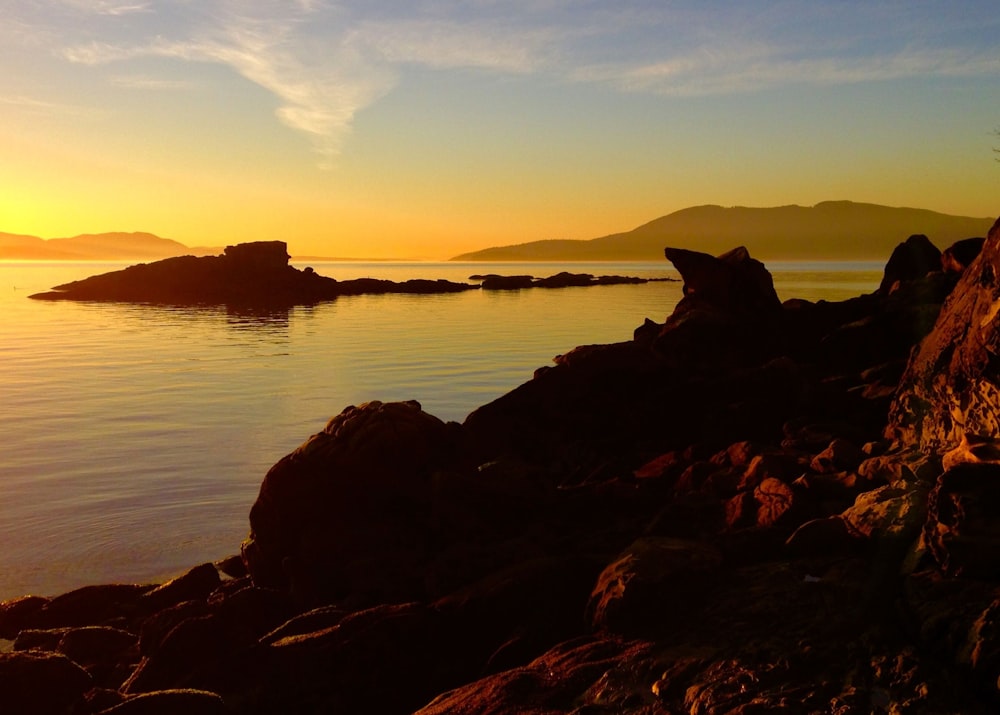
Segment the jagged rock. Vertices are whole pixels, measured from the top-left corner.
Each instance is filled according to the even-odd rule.
[[[665,254],[684,279],[683,297],[667,320],[653,344],[655,352],[677,369],[684,369],[694,374],[759,364],[780,353],[782,347],[778,328],[781,312],[781,304],[774,289],[771,276],[762,263],[752,258],[744,247],[740,247],[717,257],[683,249],[666,248]]]
[[[883,293],[889,293],[897,282],[909,281],[922,278],[932,271],[937,271],[941,269],[941,252],[925,235],[919,234],[910,236],[906,241],[895,248],[884,270],[883,278],[880,284],[879,291]]]
[[[991,230],[980,254],[964,273],[943,307],[933,330],[924,340],[910,362],[900,383],[898,395],[891,408],[887,436],[902,444],[917,446],[926,452],[942,453],[958,446],[963,437],[995,436],[1000,433],[1000,364],[996,357],[1000,352],[1000,331],[997,317],[1000,312],[1000,220]]]
[[[81,667],[62,654],[38,651],[0,653],[0,711],[20,715],[54,715],[67,712],[75,703],[79,702],[92,683],[90,675]]]
[[[925,542],[942,569],[949,573],[996,581],[1000,579],[1000,521],[997,517],[1000,512],[1000,464],[959,464],[941,475],[928,497],[927,518],[923,533]]]
[[[717,257],[687,249],[665,248],[665,254],[681,275],[684,282],[683,291],[684,297],[676,310],[678,314],[701,308],[709,308],[735,315],[777,314],[781,305],[773,286],[773,281],[770,274],[762,263],[752,258],[745,247],[739,247]]]

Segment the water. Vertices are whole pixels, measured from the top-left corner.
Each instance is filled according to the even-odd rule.
[[[348,405],[370,400],[415,399],[439,418],[460,421],[472,410],[529,379],[535,369],[578,344],[626,341],[646,316],[661,322],[680,298],[680,283],[416,296],[352,296],[316,306],[258,314],[113,304],[30,301],[28,295],[67,281],[119,268],[125,264],[0,263],[0,484],[0,599],[31,593],[53,595],[85,584],[118,581],[150,582],[170,577],[193,565],[236,553],[248,530],[247,515],[267,469]],[[400,280],[414,277],[465,280],[474,273],[549,275],[561,271],[677,277],[668,264],[494,264],[332,263],[312,265],[319,273],[341,279],[367,276]],[[882,276],[879,264],[771,264],[780,297],[838,300],[874,290]]]

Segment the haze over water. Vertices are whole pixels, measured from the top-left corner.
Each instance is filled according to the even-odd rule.
[[[63,282],[114,269],[121,265],[0,263],[0,308],[4,316],[0,346],[0,382],[5,410],[0,414],[1,474],[5,497],[0,506],[0,599],[31,593],[52,595],[90,583],[162,580],[198,563],[235,554],[248,529],[247,515],[267,469],[348,405],[371,400],[418,399],[426,410],[442,419],[461,421],[469,412],[529,379],[535,369],[579,344],[627,341],[646,316],[662,323],[680,297],[680,282],[423,296],[358,296],[283,312],[256,314],[133,305],[31,301],[26,296]],[[550,275],[560,270],[647,276],[677,276],[668,264],[336,264],[315,264],[319,273],[342,279],[369,276],[399,280],[415,277],[465,280],[473,273]],[[874,290],[881,277],[880,264],[771,264],[779,296],[838,300]]]

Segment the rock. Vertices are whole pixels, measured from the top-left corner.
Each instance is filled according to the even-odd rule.
[[[57,286],[52,291],[29,296],[35,299],[137,302],[176,305],[200,305],[225,304],[234,306],[278,309],[335,299],[340,296],[368,293],[446,293],[477,289],[474,285],[447,281],[417,280],[398,282],[366,278],[340,282],[317,274],[311,268],[301,271],[289,265],[285,242],[267,241],[240,244],[226,248],[223,256],[181,256],[143,264]]]
[[[91,677],[85,670],[64,655],[38,651],[0,653],[0,711],[20,715],[53,715],[66,712],[76,703],[82,700],[84,694],[91,686]]]
[[[1000,582],[1000,523],[996,517],[1000,512],[1000,464],[959,464],[941,475],[928,497],[927,519],[923,531],[924,541],[944,572]]]
[[[130,697],[119,704],[102,711],[97,715],[176,715],[180,713],[184,715],[232,715],[233,711],[228,708],[220,696],[213,692],[189,689],[158,691]]]
[[[636,541],[607,566],[598,578],[587,607],[588,617],[594,627],[618,633],[629,633],[639,629],[653,630],[668,629],[680,619],[690,618],[697,611],[700,599],[719,576],[722,558],[718,550],[705,543],[664,537],[648,537]]]
[[[793,529],[803,521],[815,515],[813,502],[806,493],[793,485],[789,485],[775,478],[766,478],[754,489],[753,496],[757,504],[756,517],[756,525],[761,528]]]
[[[943,271],[961,274],[978,256],[986,239],[981,237],[960,240],[953,244],[942,253],[941,260],[941,266]]]
[[[653,345],[654,351],[674,369],[682,369],[693,375],[701,373],[718,373],[723,370],[760,364],[780,353],[782,346],[778,324],[781,314],[781,305],[773,287],[773,280],[763,264],[751,257],[745,248],[741,247],[717,257],[683,249],[668,248],[664,251],[684,279],[684,296],[667,319]]]
[[[856,470],[865,459],[866,455],[855,445],[846,439],[835,439],[821,452],[814,457],[810,464],[810,468],[815,472],[828,474],[848,470]]]
[[[642,657],[651,647],[648,643],[621,640],[611,637],[590,636],[569,641],[554,648],[527,665],[495,674],[442,694],[417,711],[414,715],[476,715],[508,713],[540,713],[567,712],[589,686],[597,686],[603,676],[620,663],[633,661]],[[611,691],[604,691],[613,712],[628,712],[634,701],[616,702]],[[575,712],[600,712],[584,707]],[[557,703],[566,703],[569,707],[554,709]]]
[[[912,357],[901,380],[898,395],[892,406],[886,435],[901,444],[916,446],[925,452],[946,452],[958,446],[963,437],[993,436],[1000,432],[1000,361],[995,360],[1000,351],[1000,324],[997,320],[1000,309],[1000,220],[991,230],[980,254],[966,270],[942,308],[935,326]]]
[[[932,271],[937,271],[941,269],[941,251],[933,245],[925,235],[912,235],[906,241],[895,248],[885,268],[883,277],[879,289],[880,293],[888,294],[897,282],[909,281],[922,278]]]
[[[234,579],[242,578],[248,575],[246,568],[241,555],[236,554],[213,563],[218,571]]]
[[[207,598],[210,593],[221,584],[217,568],[211,563],[206,563],[195,567],[179,577],[166,582],[143,594],[140,600],[141,605],[150,611],[157,611],[184,601]]]
[[[910,486],[898,486],[886,485],[859,495],[852,506],[844,511],[841,516],[851,534],[858,537],[871,540],[890,539],[910,542],[919,534],[926,515],[928,485],[915,484]]]
[[[134,617],[141,612],[141,597],[155,587],[151,585],[109,584],[83,587],[51,599],[32,615],[29,621],[33,628],[49,628],[100,625],[114,619]]]
[[[435,476],[451,467],[461,449],[461,430],[422,411],[418,402],[372,403],[348,407],[324,429],[270,469],[250,513],[251,535],[244,544],[243,555],[255,585],[287,591],[303,605],[322,605],[351,594],[369,603],[421,594],[422,567],[432,555],[430,547],[444,527],[435,522]]]
[[[37,596],[26,596],[10,600],[0,603],[0,638],[9,640],[13,640],[21,630],[29,627],[42,607],[49,603],[49,599]]]
[[[504,276],[493,274],[483,276],[481,286],[483,290],[518,290],[535,286],[535,278],[529,275]]]
[[[374,715],[387,715],[413,712],[437,695],[473,678],[481,665],[463,654],[461,644],[471,635],[454,628],[449,617],[423,605],[411,603],[380,606],[351,614],[332,627],[309,633],[278,639],[254,654],[248,670],[262,673],[256,680],[255,713],[370,713]]]
[[[682,313],[699,308],[710,308],[734,315],[778,313],[781,305],[773,286],[773,280],[763,264],[751,257],[745,247],[739,247],[717,257],[687,249],[669,248],[665,249],[666,258],[675,266],[684,281],[683,292],[684,297],[675,312]]]
[[[138,638],[135,634],[116,628],[96,626],[68,629],[59,640],[57,649],[76,663],[86,668],[94,666],[110,666],[120,661],[128,662],[137,660],[138,652]]]

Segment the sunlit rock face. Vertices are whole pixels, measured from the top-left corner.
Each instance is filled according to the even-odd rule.
[[[897,397],[891,408],[887,436],[905,444],[917,445],[924,451],[947,452],[963,444],[988,442],[1000,438],[1000,219],[991,230],[979,256],[970,264],[943,307],[934,328],[912,356],[901,381]]]

